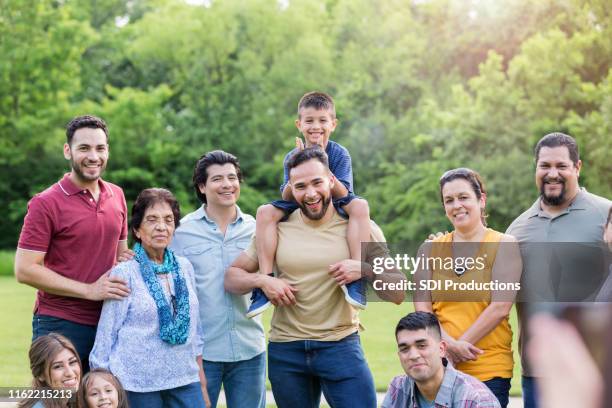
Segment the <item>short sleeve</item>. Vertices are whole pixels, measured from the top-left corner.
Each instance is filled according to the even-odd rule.
[[[347,189],[349,193],[353,193],[353,178],[351,157],[347,149],[337,144],[336,144],[329,153],[329,164],[330,170],[334,175]]]
[[[256,262],[258,262],[258,258],[256,244],[256,238],[255,233],[254,233],[251,238],[250,242],[248,246],[245,250],[244,253],[250,258]]]
[[[18,243],[18,248],[42,252],[47,252],[52,237],[54,233],[54,218],[52,212],[48,209],[43,200],[39,196],[35,196],[29,202],[23,225]]]
[[[383,233],[379,226],[371,220],[371,242],[367,244],[366,252],[365,256],[366,262],[370,263],[373,259],[378,258],[385,258],[391,256]]]
[[[122,241],[127,240],[128,234],[128,213],[126,201],[125,197],[122,190],[119,190],[121,194],[121,204],[123,216],[121,233],[120,236],[119,241]]]

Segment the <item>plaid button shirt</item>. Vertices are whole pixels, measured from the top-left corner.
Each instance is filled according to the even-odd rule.
[[[434,404],[435,408],[501,408],[497,399],[487,386],[473,377],[457,370],[449,364],[446,364],[443,380],[435,399]],[[392,380],[382,405],[382,408],[419,408],[414,380],[406,375],[396,377]]]

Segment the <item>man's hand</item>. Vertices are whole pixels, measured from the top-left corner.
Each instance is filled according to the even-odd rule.
[[[86,299],[98,301],[108,299],[113,299],[120,300],[126,297],[130,294],[130,290],[127,284],[127,282],[120,278],[114,276],[110,277],[110,271],[108,271],[95,282],[90,284],[88,290]]]
[[[130,260],[134,258],[135,254],[135,252],[130,249],[127,249],[118,254],[117,258],[117,262],[125,262]]]
[[[279,278],[266,275],[262,275],[263,282],[261,288],[272,304],[276,306],[289,306],[295,304],[296,300],[294,294],[298,290],[285,281]]]
[[[336,281],[340,285],[344,285],[350,283],[359,279],[361,279],[362,275],[361,266],[362,266],[361,262],[356,260],[350,259],[345,259],[345,260],[338,262],[329,266],[329,273]]]
[[[474,360],[477,360],[478,356],[484,353],[482,350],[476,347],[470,343],[466,341],[462,340],[456,340],[448,343],[447,351],[453,363],[457,363]]]
[[[296,137],[295,140],[296,148],[299,152],[300,151],[304,150],[305,147],[303,142],[301,138],[300,137]]]

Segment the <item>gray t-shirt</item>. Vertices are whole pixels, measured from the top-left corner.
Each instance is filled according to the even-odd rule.
[[[521,245],[521,253],[523,260],[523,272],[521,280],[521,291],[537,287],[541,301],[549,301],[553,298],[552,293],[546,293],[546,290],[559,290],[559,287],[545,287],[548,280],[559,276],[549,276],[551,269],[550,262],[562,263],[564,260],[545,258],[541,250],[546,243],[564,243],[562,248],[571,248],[573,243],[590,243],[603,245],[603,234],[608,212],[612,202],[605,198],[589,193],[585,189],[581,189],[575,199],[565,211],[553,217],[542,210],[540,198],[527,210],[512,222],[505,233],[515,237]],[[527,325],[528,315],[535,305],[532,301],[529,308],[526,303],[517,303],[520,330],[519,343],[523,375],[528,376],[536,376],[526,358],[525,343],[529,335]],[[605,270],[595,271],[584,268],[585,273],[601,274],[599,284],[603,282]],[[582,275],[574,279],[583,279]]]

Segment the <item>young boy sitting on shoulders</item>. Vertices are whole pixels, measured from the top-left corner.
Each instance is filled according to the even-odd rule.
[[[370,226],[369,207],[367,201],[354,195],[351,159],[348,150],[339,144],[329,140],[331,133],[335,130],[337,123],[333,99],[327,94],[320,92],[309,92],[302,97],[298,104],[298,116],[295,122],[297,128],[304,137],[304,143],[300,138],[296,138],[296,147],[284,157],[284,181],[281,187],[282,198],[258,208],[256,220],[256,243],[259,260],[260,273],[272,274],[278,238],[277,231],[278,222],[285,220],[292,212],[299,208],[292,195],[288,180],[287,162],[292,154],[307,147],[318,146],[328,154],[330,170],[339,182],[334,184],[332,192],[333,204],[341,215],[348,217],[347,238],[351,259],[361,261],[361,242],[368,242],[370,238]],[[366,305],[365,290],[360,278],[351,282],[345,281],[338,281],[345,294],[346,301],[356,307],[363,309]],[[246,315],[252,317],[262,313],[270,304],[262,290],[256,288],[253,292],[251,306]],[[333,277],[335,271],[330,269],[330,273]]]

